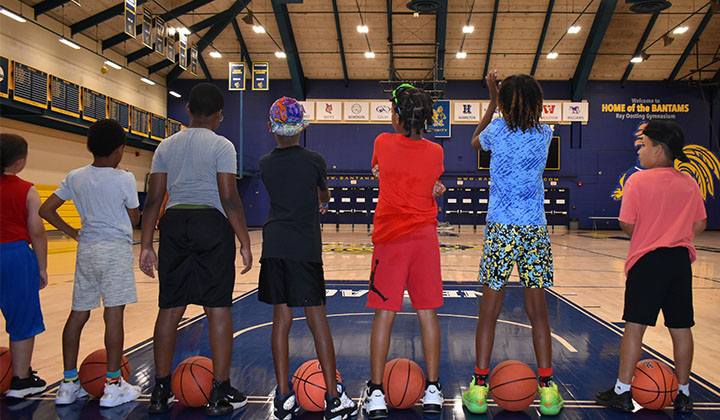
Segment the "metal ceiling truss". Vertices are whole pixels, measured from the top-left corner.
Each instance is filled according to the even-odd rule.
[[[643,52],[645,44],[659,16],[659,12],[652,13],[652,15],[646,27],[645,31],[640,40],[632,57],[637,57]],[[636,63],[630,62],[627,67],[621,79],[621,87],[624,87],[627,80],[635,64]]]
[[[666,82],[672,82],[675,78],[681,69],[687,58],[699,40],[700,37],[708,23],[713,15],[713,7],[709,6],[707,11],[703,19],[700,24],[697,28],[691,39],[688,43],[684,51],[671,73]]]
[[[61,6],[70,1],[71,0],[45,0],[33,6],[34,14],[36,20],[41,15],[57,7]]]
[[[224,20],[216,23],[205,33],[197,43],[198,49],[198,54],[199,58],[204,50],[209,46],[220,33],[227,28],[240,12],[249,4],[250,0],[236,0],[230,8],[221,14],[226,18]],[[177,64],[167,75],[166,86],[168,86],[176,80],[184,70]]]
[[[340,53],[345,85],[347,88],[349,85],[349,80],[347,68],[343,41],[342,38],[341,29],[338,10],[337,4],[337,0],[332,0],[332,4],[337,34]]]
[[[444,80],[444,60],[446,49],[447,19],[447,0],[440,0],[441,4],[436,13],[436,42],[438,46],[438,51],[435,69],[435,80],[440,81]],[[437,90],[440,85],[434,89]]]
[[[296,99],[305,100],[305,78],[293,32],[291,21],[287,7],[287,3],[301,4],[303,0],[271,0],[273,10],[279,30],[287,62]]]
[[[550,0],[548,6],[545,18],[543,27],[534,59],[530,75],[534,76],[538,67],[539,59],[542,53],[542,49],[549,25],[551,18],[555,0]]]
[[[498,12],[499,4],[499,0],[495,0],[490,31],[488,43],[486,58],[484,68],[482,75],[483,84],[485,84],[485,79],[489,69],[493,41]]]
[[[252,67],[252,60],[251,58],[243,37],[242,36],[239,26],[237,22],[237,18],[234,18],[231,23],[236,36],[236,38],[241,48],[241,55],[247,66],[250,68]]]
[[[587,83],[597,54],[617,4],[617,0],[602,0],[597,11],[589,34],[572,80],[572,100],[577,102],[582,100]]]
[[[207,81],[211,81],[212,77],[209,69],[202,55],[200,53],[198,56],[198,61]]]

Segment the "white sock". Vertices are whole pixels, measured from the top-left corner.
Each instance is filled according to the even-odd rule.
[[[689,396],[690,396],[689,387],[689,383],[687,384],[678,386],[679,390],[680,393],[681,391],[684,395]]]
[[[615,393],[619,395],[620,395],[631,390],[631,386],[630,384],[626,384],[617,379],[614,389]]]

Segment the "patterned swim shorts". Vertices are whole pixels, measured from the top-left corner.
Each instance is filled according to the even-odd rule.
[[[517,263],[519,276],[524,287],[533,288],[550,287],[553,283],[553,263],[551,246],[546,225],[514,225],[488,222],[485,229],[485,238],[482,261],[479,268],[478,281],[499,292],[508,282],[513,268],[513,263]]]

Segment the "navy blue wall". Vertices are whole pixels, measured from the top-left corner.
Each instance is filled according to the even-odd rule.
[[[560,152],[561,170],[546,172],[547,186],[570,187],[570,217],[579,218],[581,228],[591,226],[590,216],[618,216],[619,202],[610,198],[620,175],[636,163],[633,133],[640,119],[618,120],[613,113],[601,112],[601,103],[631,103],[630,98],[659,98],[664,103],[689,103],[690,113],[676,113],[678,123],[685,129],[687,142],[701,145],[720,157],[717,129],[720,125],[720,95],[713,96],[709,90],[701,91],[699,87],[666,87],[663,83],[645,82],[628,83],[624,89],[616,82],[589,82],[585,95],[590,104],[590,122],[586,125],[555,125],[555,135],[560,137]],[[225,119],[217,131],[234,142],[239,153],[238,159],[244,175],[237,185],[244,203],[249,226],[260,226],[268,213],[268,198],[258,174],[258,160],[275,146],[275,140],[267,129],[268,108],[276,98],[292,92],[290,80],[271,80],[269,91],[227,92],[227,81],[219,79],[216,83],[225,93]],[[303,145],[324,155],[328,165],[329,175],[368,176],[374,138],[381,132],[392,130],[390,124],[311,124],[300,139]],[[474,129],[473,125],[452,125],[452,138],[435,140],[444,148],[446,172],[443,177],[446,186],[456,185],[458,177],[476,179],[474,185],[487,185],[488,171],[477,171],[477,154],[468,143]],[[312,80],[307,82],[307,99],[387,99],[376,81],[351,81],[347,88],[342,81]],[[447,99],[488,99],[487,91],[479,81],[449,81],[447,87]],[[189,119],[185,113],[186,98],[196,81],[180,80],[172,88],[184,96],[180,99],[168,97],[168,116],[187,124]],[[715,196],[707,195],[708,229],[720,229],[720,180],[714,178]],[[570,82],[541,82],[547,100],[566,100],[570,98]]]

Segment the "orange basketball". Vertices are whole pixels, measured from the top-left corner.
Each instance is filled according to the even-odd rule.
[[[0,394],[5,394],[9,389],[11,380],[13,375],[12,368],[12,359],[11,354],[9,348],[5,347],[0,347]]]
[[[537,394],[538,386],[538,381],[534,371],[526,364],[520,361],[513,360],[509,360],[501,363],[493,369],[489,379],[489,391],[492,396],[494,401],[502,408],[509,411],[521,411],[528,407],[534,400]]]
[[[647,359],[639,362],[636,366],[631,388],[633,399],[645,408],[653,410],[659,410],[664,408],[670,404],[675,398],[678,392],[678,380],[672,369],[664,363],[658,360]]]
[[[84,389],[90,394],[96,397],[100,397],[104,391],[104,386],[106,382],[107,370],[107,358],[105,349],[98,349],[87,356],[83,361],[79,370],[79,380]],[[130,373],[130,366],[127,358],[123,354],[121,362],[121,374],[124,379],[128,380]]]
[[[386,363],[383,378],[383,384],[386,394],[386,402],[392,407],[399,409],[406,409],[411,407],[417,403],[423,396],[425,388],[425,376],[421,367],[412,360],[404,358],[394,359]]]
[[[292,382],[298,404],[307,411],[314,412],[323,411],[325,402],[326,386],[321,365],[317,359],[304,362],[295,372],[292,378]],[[341,383],[341,378],[340,374],[336,369],[336,380]]]
[[[209,403],[209,399],[213,384],[213,365],[212,360],[206,357],[198,356],[194,356],[182,361],[175,369],[172,375],[172,379],[171,386],[173,393],[182,404],[191,407],[200,407]]]

